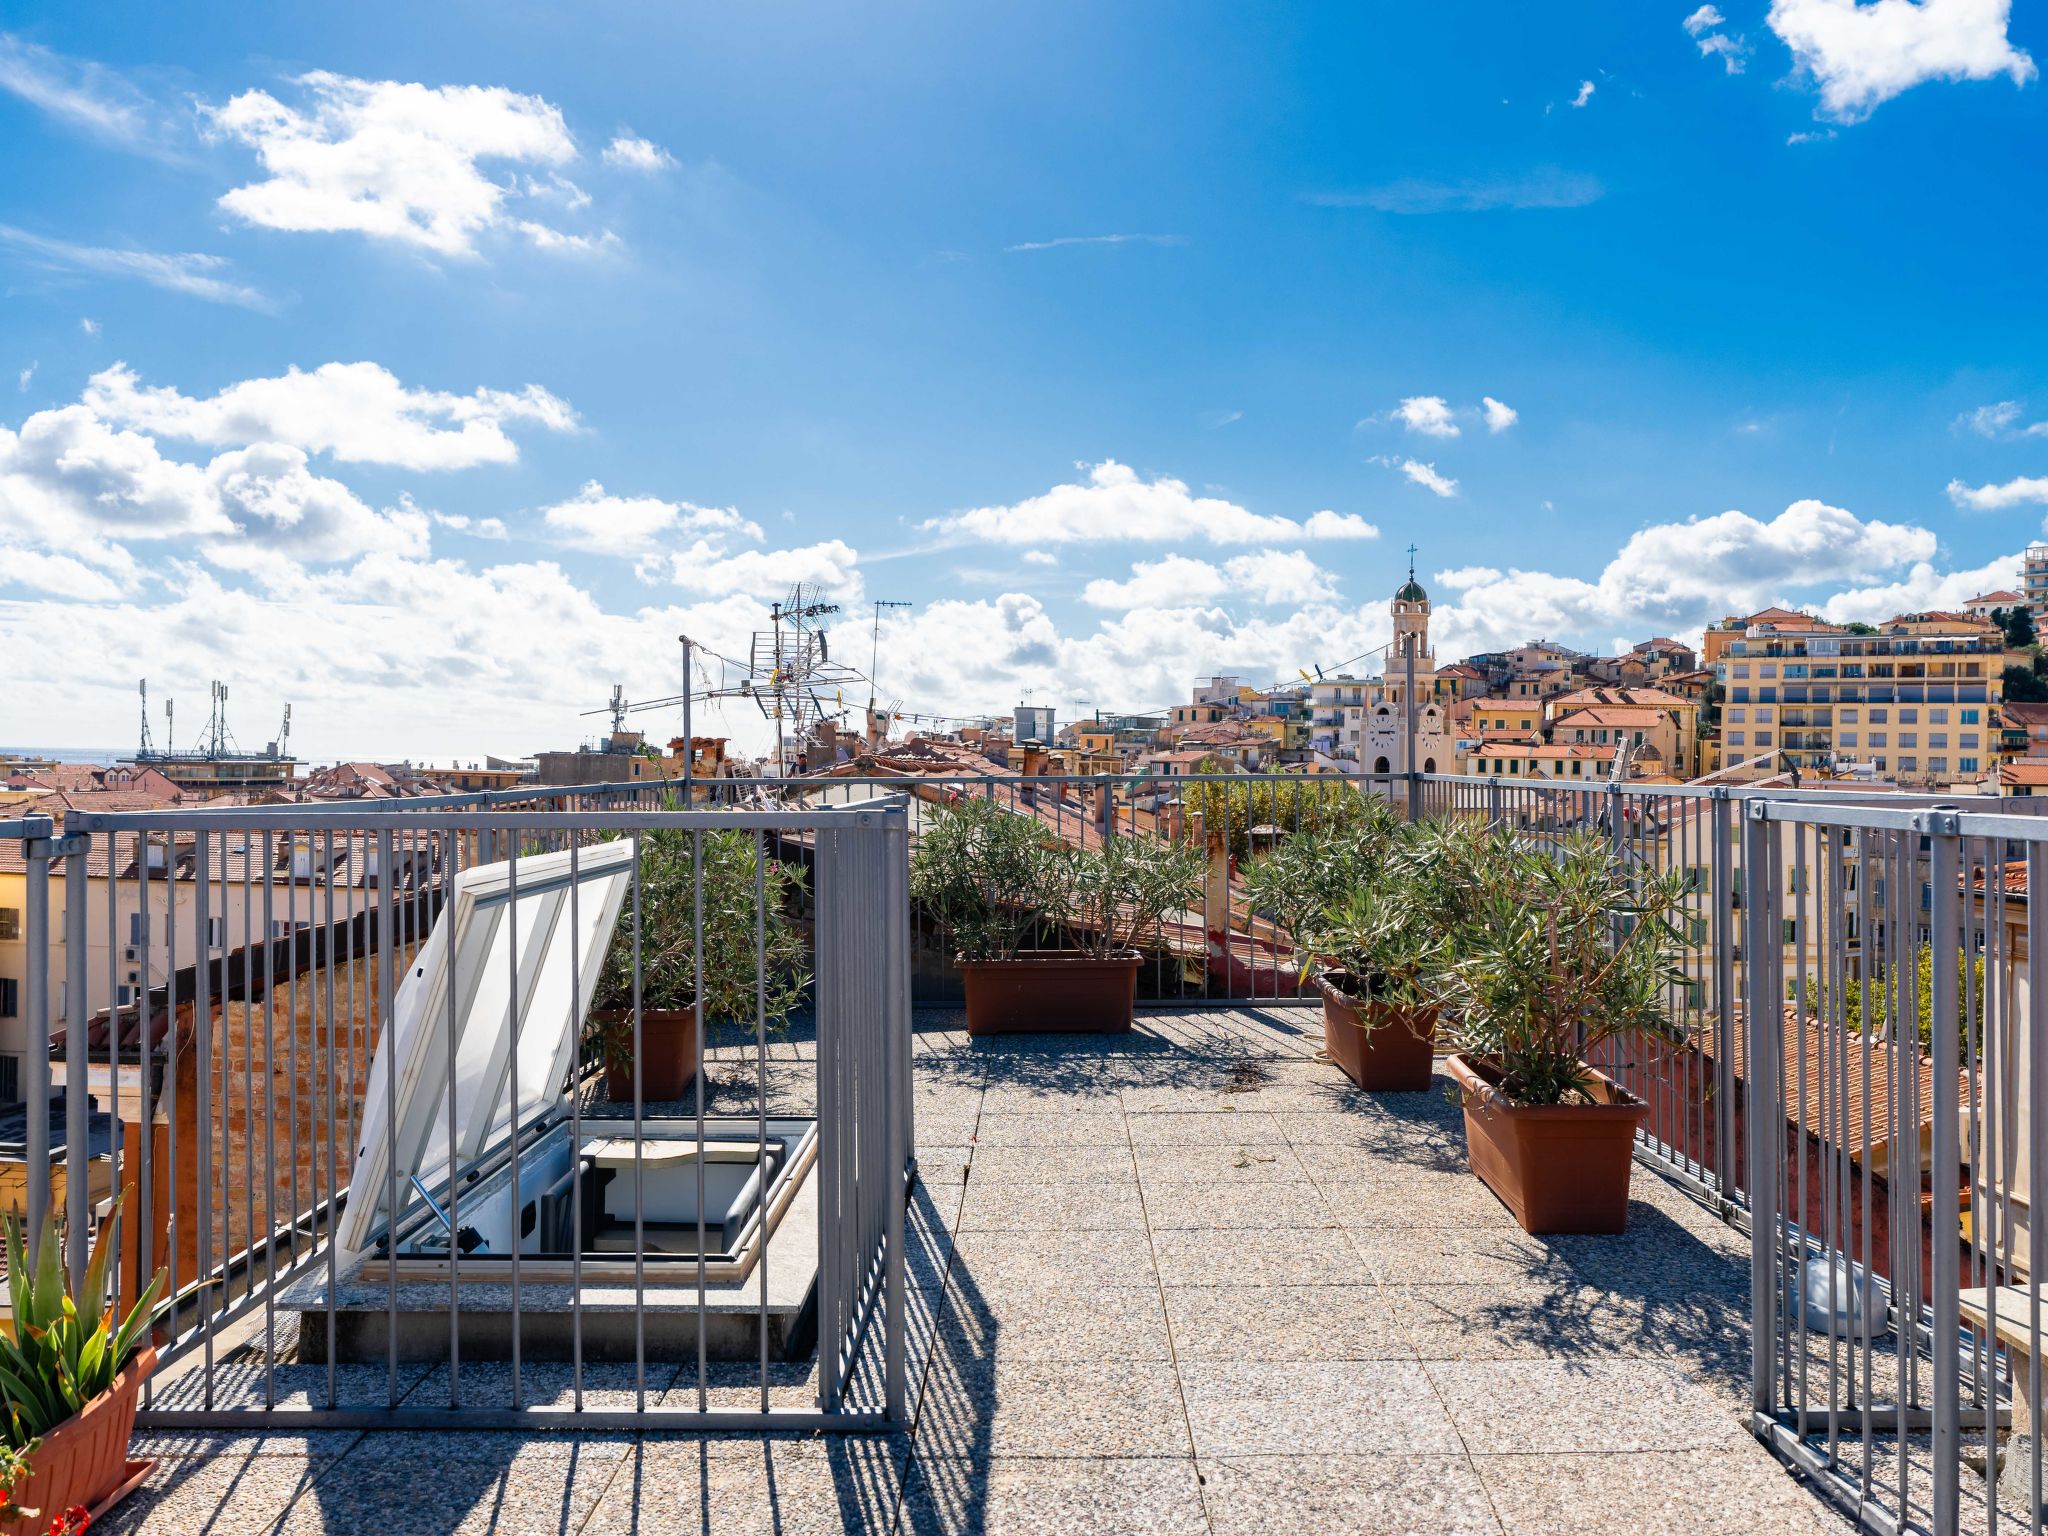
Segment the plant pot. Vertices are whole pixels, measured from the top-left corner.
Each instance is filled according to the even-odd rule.
[[[127,1453],[142,1383],[156,1365],[157,1350],[145,1345],[116,1376],[108,1390],[86,1404],[80,1412],[46,1432],[30,1463],[30,1473],[16,1498],[21,1507],[39,1510],[38,1518],[0,1521],[0,1536],[45,1536],[53,1517],[76,1505],[100,1514],[100,1506],[132,1479]]]
[[[698,1009],[643,1009],[641,1013],[641,1093],[643,1103],[679,1101],[695,1075],[698,1028]],[[616,1065],[607,1063],[604,1074],[607,1095],[613,1103],[630,1105],[633,1100],[633,1075],[630,1061]],[[633,1016],[631,1010],[598,1010],[591,1015],[599,1023],[622,1026],[630,1033]]]
[[[1447,1058],[1446,1069],[1462,1091],[1470,1166],[1513,1213],[1524,1230],[1532,1234],[1619,1233],[1625,1230],[1635,1134],[1648,1106],[1602,1074],[1587,1067],[1586,1089],[1598,1102],[1587,1104],[1515,1105],[1499,1092],[1500,1071],[1495,1064],[1458,1053]]]
[[[1135,952],[1103,958],[1074,951],[1025,951],[1010,960],[956,962],[963,979],[969,1035],[973,1036],[1016,1033],[1114,1033],[1128,1031],[1132,1026],[1137,974],[1142,958]]]
[[[1396,1005],[1358,996],[1335,983],[1351,979],[1345,972],[1326,972],[1315,978],[1323,1000],[1325,1052],[1361,1089],[1377,1092],[1425,1091],[1431,1085],[1437,1008],[1433,1005]]]

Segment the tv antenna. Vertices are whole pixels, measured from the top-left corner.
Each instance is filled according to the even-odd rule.
[[[911,601],[903,600],[876,599],[874,603],[874,615],[871,639],[871,664],[868,676],[870,686],[868,698],[868,712],[871,717],[874,710],[876,680],[879,656],[879,623],[885,609],[907,609],[915,605]]]

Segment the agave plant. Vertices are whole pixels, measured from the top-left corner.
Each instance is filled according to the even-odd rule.
[[[165,1272],[158,1271],[117,1326],[109,1304],[108,1285],[113,1220],[102,1223],[85,1269],[81,1294],[75,1297],[68,1290],[62,1247],[54,1220],[46,1215],[30,1265],[20,1218],[10,1212],[4,1219],[4,1235],[15,1330],[13,1338],[0,1338],[0,1408],[6,1415],[0,1430],[9,1446],[21,1449],[76,1414],[108,1389],[145,1334]]]

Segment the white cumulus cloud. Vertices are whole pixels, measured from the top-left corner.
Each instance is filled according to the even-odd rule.
[[[2037,72],[2031,57],[2008,38],[2011,0],[1772,0],[1766,23],[1791,51],[1796,66],[1818,84],[1821,116],[1847,122],[1862,120],[1882,103],[1919,84],[1934,80],[1984,80],[2003,75],[2018,85],[2032,80]]]
[[[1135,563],[1128,580],[1093,579],[1083,590],[1082,601],[1090,606],[1108,609],[1134,609],[1200,607],[1234,594],[1263,605],[1318,603],[1336,598],[1335,580],[1304,551],[1264,550],[1234,557],[1217,564],[1169,553],[1158,561]]]
[[[1958,479],[1949,481],[1947,492],[1952,502],[1960,508],[1973,511],[1998,511],[2029,504],[2048,504],[2048,477],[2029,477],[2021,476],[2002,483],[1992,483],[1973,487]]]
[[[925,521],[925,529],[1003,544],[1040,546],[1065,543],[1121,541],[1168,542],[1197,537],[1216,544],[1269,544],[1311,536],[1361,537],[1363,532],[1330,513],[1311,535],[1304,524],[1283,516],[1258,514],[1223,498],[1195,495],[1185,482],[1163,475],[1147,482],[1132,468],[1111,459],[1088,467],[1086,483],[1068,483],[1012,504],[974,508]]]
[[[1427,489],[1439,497],[1450,498],[1457,494],[1458,480],[1439,473],[1433,464],[1409,458],[1400,461],[1396,467],[1411,482]]]
[[[602,158],[606,164],[625,169],[651,173],[673,168],[677,162],[667,150],[645,138],[626,133],[614,137],[603,151]]]
[[[366,80],[318,70],[298,78],[305,105],[290,106],[263,90],[253,90],[201,111],[210,133],[251,147],[267,176],[223,194],[219,205],[250,224],[287,231],[350,231],[456,257],[474,256],[481,233],[514,227],[541,245],[582,239],[507,212],[516,186],[493,175],[486,166],[559,167],[577,158],[576,144],[559,109],[542,98],[499,87],[445,86]]]
[[[1324,508],[1312,514],[1303,524],[1303,535],[1313,539],[1357,540],[1374,539],[1380,536],[1380,529],[1358,513],[1340,513]]]
[[[1498,434],[1515,425],[1520,415],[1515,409],[1491,396],[1482,397],[1482,408],[1485,424],[1490,434]]]
[[[193,398],[170,386],[145,386],[127,365],[119,363],[91,377],[82,401],[102,418],[164,436],[215,445],[282,442],[348,462],[384,464],[415,470],[449,470],[516,462],[519,450],[506,427],[525,424],[562,432],[577,425],[572,407],[537,384],[513,391],[484,388],[465,394],[407,388],[388,370],[373,362],[327,363],[307,372],[294,367],[281,376],[240,381],[209,397]]]
[[[1435,438],[1450,439],[1460,436],[1460,429],[1446,400],[1438,396],[1405,397],[1391,414],[1411,432]]]
[[[607,493],[601,482],[588,481],[575,497],[544,509],[543,518],[548,529],[575,547],[602,553],[636,556],[655,549],[667,534],[734,534],[757,541],[763,537],[763,529],[733,508],[717,508],[650,497],[617,496]]]
[[[1583,80],[1575,96],[1569,105],[1574,108],[1582,108],[1588,104],[1595,93],[1596,89],[1595,83],[1591,80]]]

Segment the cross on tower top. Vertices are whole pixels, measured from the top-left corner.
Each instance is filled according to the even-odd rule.
[[[1409,578],[1413,580],[1415,568],[1415,556],[1417,552],[1417,546],[1412,543],[1406,548],[1409,556]]]

